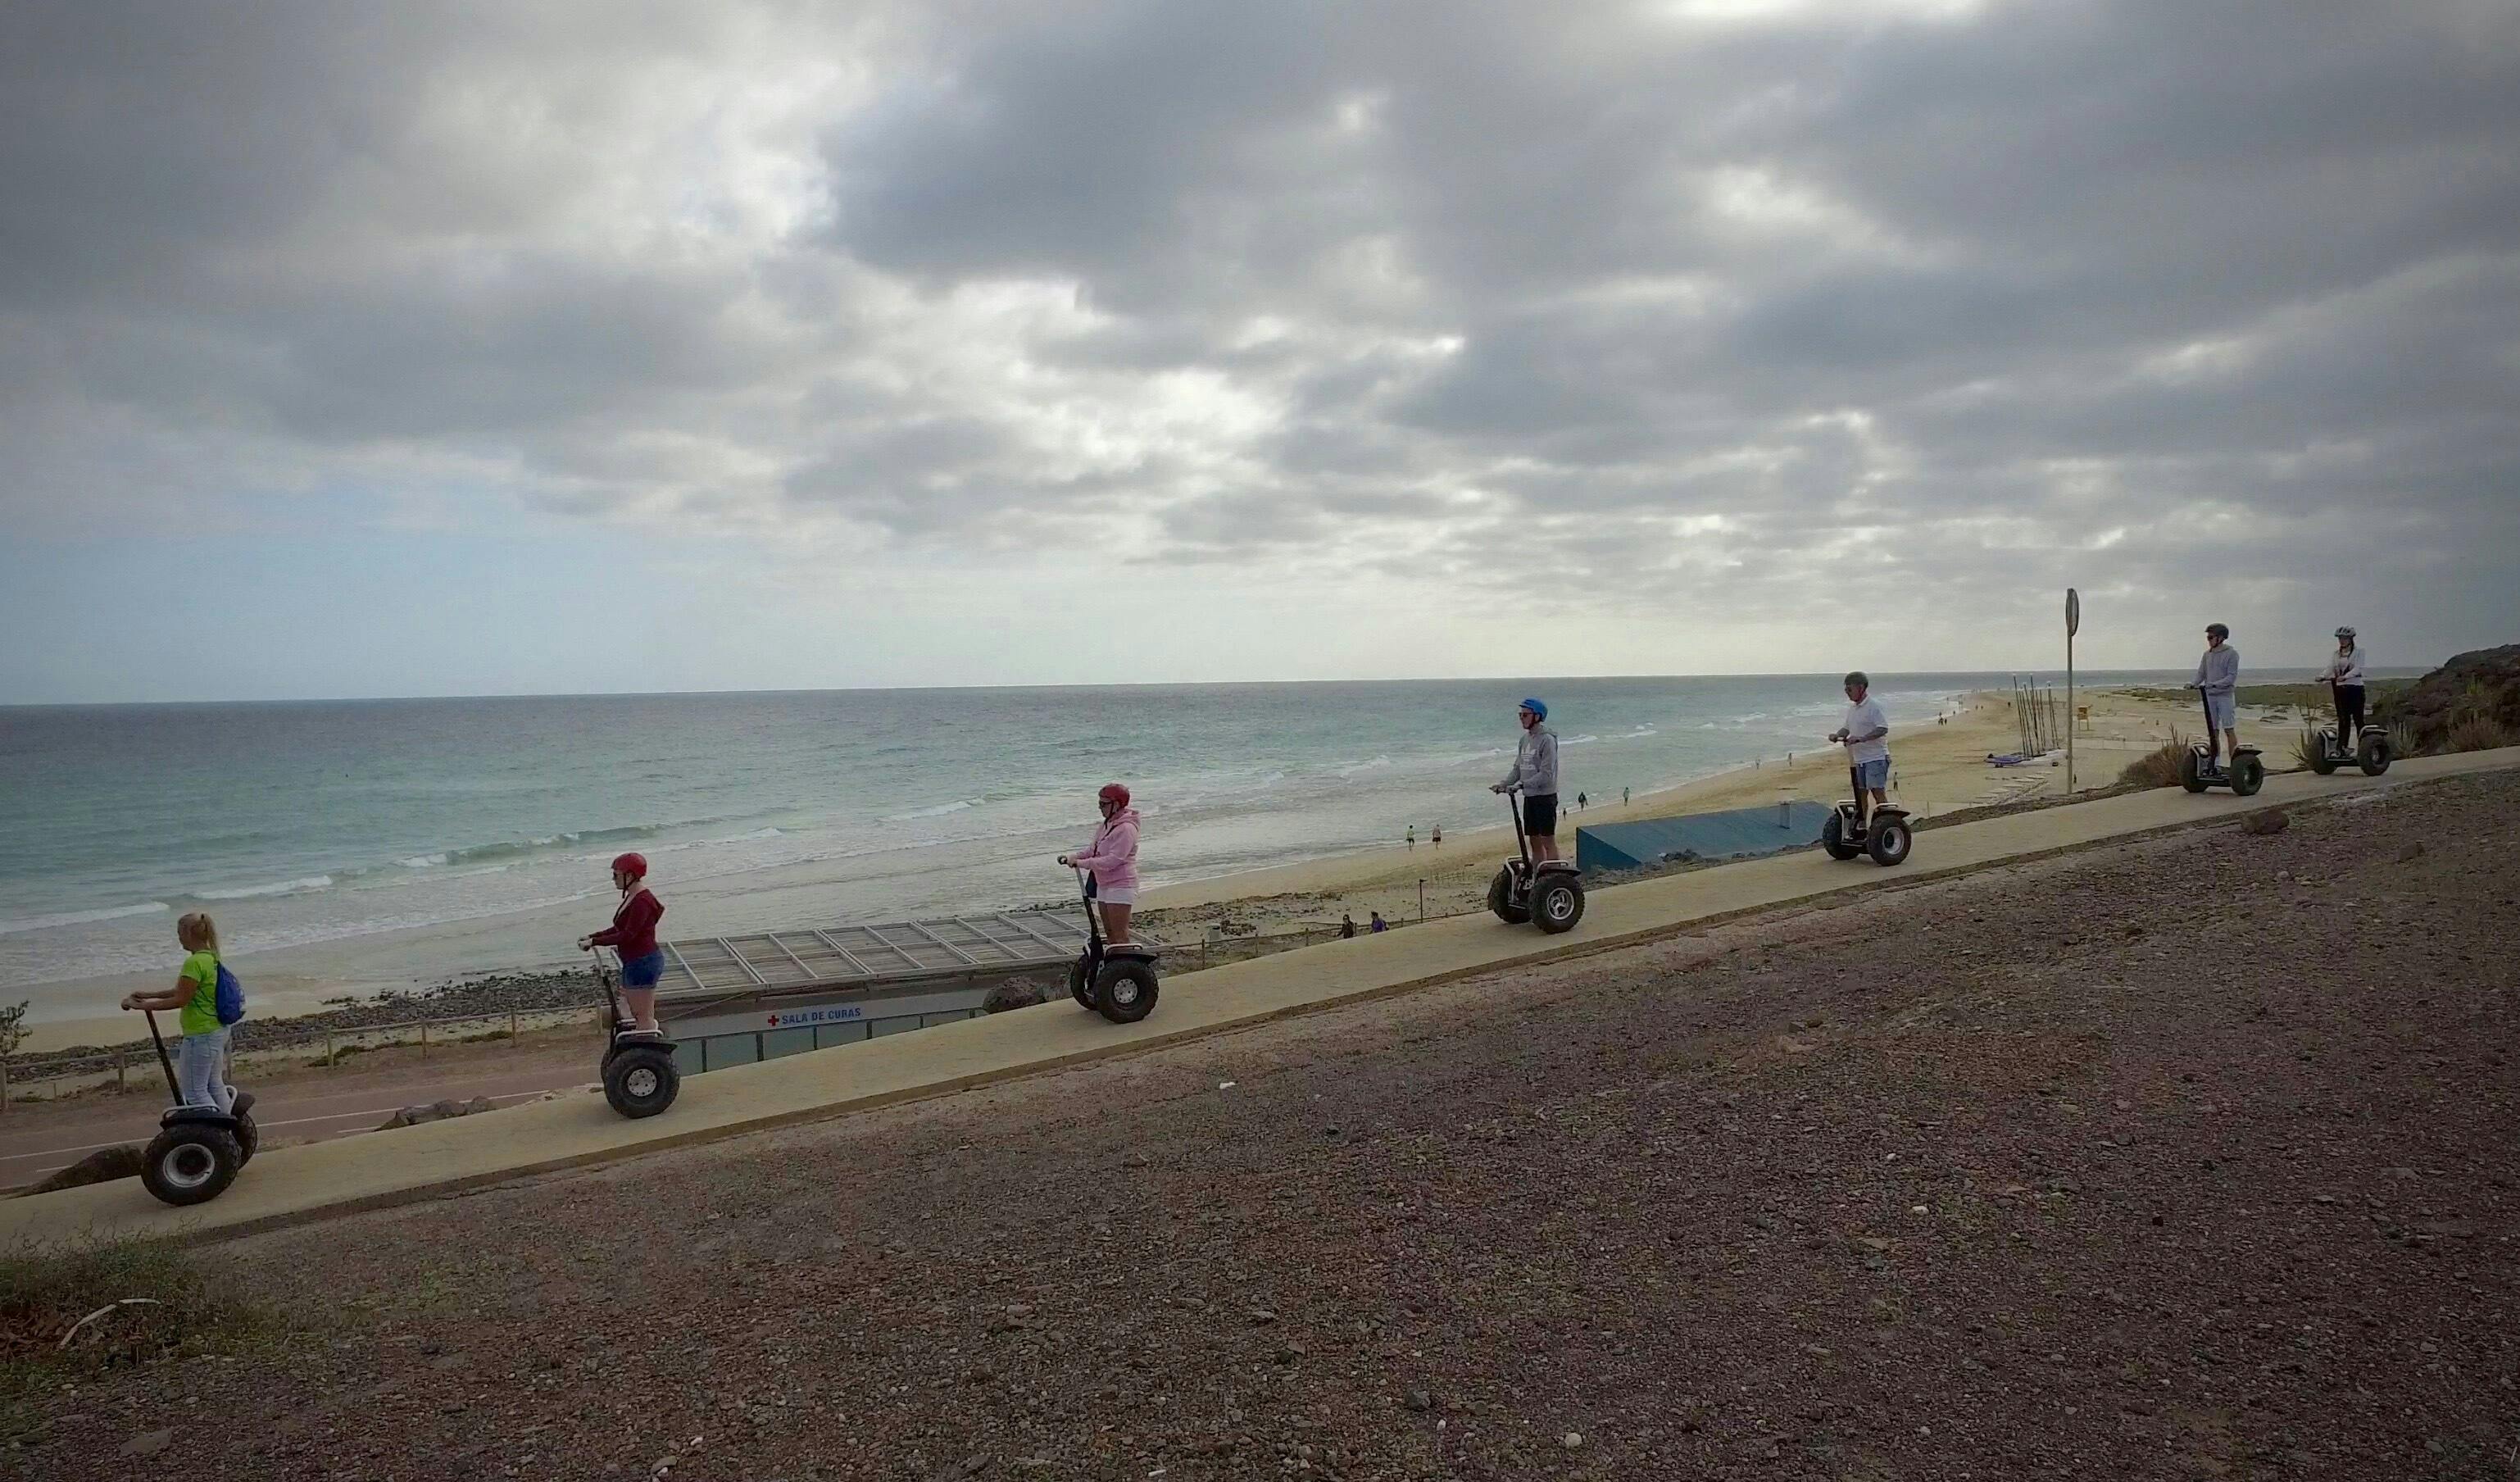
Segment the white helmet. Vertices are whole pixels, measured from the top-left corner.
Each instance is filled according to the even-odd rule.
[[[2357,631],[2354,627],[2347,625],[2336,628],[2334,636],[2341,640],[2354,640],[2357,636]]]

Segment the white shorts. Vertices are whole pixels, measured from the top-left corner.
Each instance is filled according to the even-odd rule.
[[[1096,899],[1103,904],[1125,906],[1134,906],[1137,891],[1136,887],[1113,887],[1105,888],[1097,885]]]
[[[2211,725],[2218,730],[2233,729],[2235,725],[2235,712],[2234,696],[2230,694],[2214,694],[2208,693],[2206,698]]]

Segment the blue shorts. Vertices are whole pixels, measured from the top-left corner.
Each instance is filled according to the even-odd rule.
[[[1883,758],[1857,764],[1858,786],[1865,788],[1881,789],[1886,788],[1890,768],[1889,758]]]
[[[665,963],[665,955],[661,946],[639,958],[624,960],[622,964],[623,986],[630,989],[652,989],[660,982]]]
[[[2234,729],[2235,725],[2235,710],[2234,696],[2228,693],[2219,694],[2208,693],[2205,697],[2212,727],[2219,730]]]

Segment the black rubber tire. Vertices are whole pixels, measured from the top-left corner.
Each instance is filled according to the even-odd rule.
[[[1509,924],[1523,924],[1531,919],[1527,904],[1516,904],[1512,899],[1512,872],[1508,869],[1501,869],[1492,880],[1487,896],[1488,909],[1500,920]]]
[[[2322,777],[2331,775],[2339,769],[2331,751],[2332,732],[2318,732],[2312,734],[2309,762],[2310,769],[2316,774]]]
[[[160,1131],[145,1149],[142,1181],[150,1193],[163,1202],[179,1207],[201,1204],[218,1196],[234,1181],[246,1161],[234,1136],[222,1128],[202,1123],[178,1124]]]
[[[1585,889],[1579,880],[1567,876],[1543,876],[1533,889],[1528,917],[1545,934],[1560,934],[1570,930],[1582,920],[1587,904]]]
[[[2228,774],[2231,790],[2237,796],[2250,796],[2259,791],[2265,780],[2265,769],[2261,759],[2253,754],[2236,758]]]
[[[604,1067],[603,1082],[608,1102],[622,1116],[635,1119],[655,1115],[669,1108],[678,1095],[680,1075],[671,1053],[652,1046],[633,1046],[622,1049],[608,1058]]]
[[[2377,776],[2386,773],[2394,758],[2392,741],[2386,735],[2373,735],[2362,738],[2358,747],[2358,765],[2365,776]]]
[[[1098,1010],[1107,1019],[1116,1023],[1134,1023],[1146,1017],[1155,1007],[1159,991],[1159,979],[1151,965],[1131,959],[1107,960],[1097,976],[1095,990]]]
[[[258,1127],[249,1114],[240,1114],[237,1118],[237,1127],[234,1135],[240,1150],[240,1167],[251,1160],[258,1148]]]
[[[1081,956],[1071,963],[1068,971],[1068,989],[1075,1002],[1082,1007],[1091,1010],[1099,1009],[1087,977],[1085,959]]]
[[[1864,852],[1862,847],[1845,842],[1843,815],[1832,811],[1824,822],[1821,841],[1822,847],[1833,860],[1846,861],[1855,859]]]
[[[2200,771],[2200,761],[2195,751],[2189,749],[2182,752],[2179,771],[2181,784],[2185,790],[2191,793],[2200,793],[2206,790],[2208,784],[2203,778]]]
[[[1908,857],[1912,843],[1912,832],[1906,820],[1893,819],[1876,823],[1868,839],[1867,851],[1876,865],[1887,868],[1904,863]]]

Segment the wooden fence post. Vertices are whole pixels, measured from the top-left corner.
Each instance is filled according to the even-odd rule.
[[[518,1016],[517,1010],[513,1009],[508,1013],[509,1025],[509,1037],[513,1048],[518,1038]]]
[[[123,1050],[117,1049],[114,1055],[114,1063],[117,1096],[124,1094],[127,1090],[125,1066],[125,1055]]]
[[[325,1051],[324,1064],[328,1067],[333,1066],[336,1061],[335,1037],[332,1028],[328,1026],[324,1031]]]
[[[419,1040],[420,1057],[425,1058],[428,1043],[428,1021],[424,1019],[419,1022],[420,1035]]]

